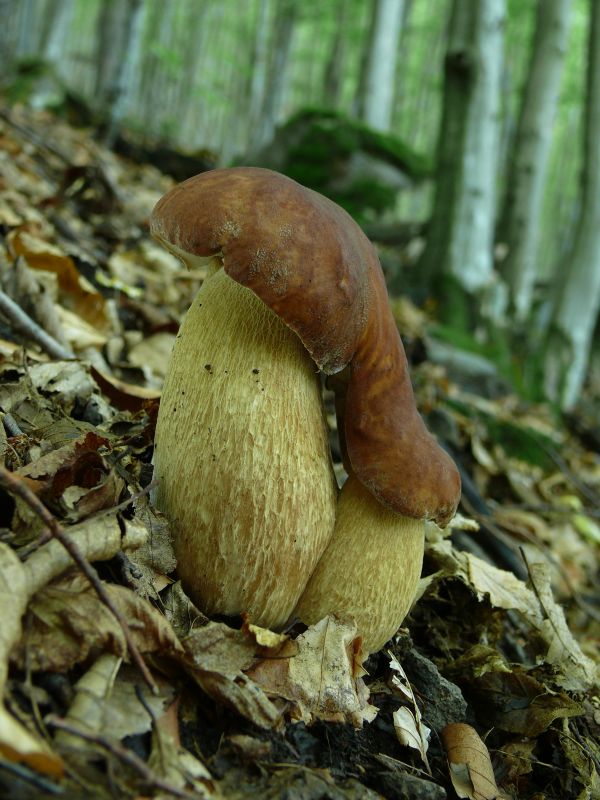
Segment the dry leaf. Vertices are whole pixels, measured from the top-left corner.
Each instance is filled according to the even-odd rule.
[[[423,724],[421,714],[408,678],[402,667],[395,657],[388,651],[390,659],[390,668],[393,672],[391,683],[393,687],[412,707],[403,706],[393,713],[394,728],[400,744],[410,747],[418,751],[429,772],[430,768],[427,755],[431,730]]]
[[[295,640],[296,653],[291,655],[285,651],[279,658],[271,657],[256,664],[248,673],[269,695],[277,695],[292,702],[292,718],[300,719],[309,724],[317,719],[343,722],[349,722],[359,728],[364,721],[373,721],[378,709],[368,704],[368,691],[361,677],[364,672],[360,666],[360,642],[353,619],[329,615],[306,631]]]
[[[22,665],[27,657],[30,669],[65,672],[97,651],[106,651],[127,659],[128,654],[121,627],[112,613],[101,601],[85,577],[74,572],[39,592],[29,605],[30,623],[21,645],[13,654],[15,660]],[[153,653],[166,657],[180,657],[184,651],[166,619],[146,601],[127,588],[115,585],[107,585],[106,589],[123,616],[128,621],[133,638],[141,653]]]
[[[28,597],[26,573],[17,555],[6,545],[0,542],[0,606],[3,610],[3,617],[0,629],[0,752],[8,761],[25,763],[36,771],[54,777],[61,777],[64,769],[63,761],[50,751],[46,744],[31,733],[3,707],[3,697],[6,684],[9,654],[21,635],[21,619],[26,609]]]
[[[266,693],[242,671],[251,667],[255,657],[256,645],[252,638],[221,623],[211,622],[200,628],[193,630],[183,643],[187,654],[187,670],[205,692],[218,701],[223,703],[262,728],[273,728],[281,721],[281,710],[268,698]]]
[[[474,728],[464,723],[452,723],[442,730],[442,739],[447,756],[451,781],[458,797],[473,800],[492,800],[502,796],[497,786],[488,750]]]

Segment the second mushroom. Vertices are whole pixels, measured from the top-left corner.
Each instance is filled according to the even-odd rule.
[[[151,217],[151,233],[187,264],[208,263],[209,274],[184,322],[171,359],[158,418],[154,461],[158,487],[156,501],[171,521],[180,575],[189,594],[207,614],[247,614],[258,624],[279,629],[295,615],[309,625],[331,612],[353,614],[367,652],[376,651],[398,629],[414,598],[422,563],[425,518],[445,525],[454,513],[461,490],[456,466],[428,432],[415,406],[405,355],[389,305],[383,274],[374,248],[350,216],[331,201],[277,173],[257,168],[234,168],[203,173],[174,188],[159,201]],[[344,462],[349,477],[338,498],[330,457],[317,368],[332,378]]]

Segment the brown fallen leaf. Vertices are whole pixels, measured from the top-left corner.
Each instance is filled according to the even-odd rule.
[[[79,272],[73,260],[58,248],[29,231],[24,227],[12,231],[8,238],[9,252],[13,258],[20,256],[24,257],[29,267],[54,273],[57,278],[64,305],[69,308],[88,323],[102,333],[109,332],[111,327],[104,298]]]
[[[107,651],[123,658],[127,658],[127,646],[119,623],[110,610],[103,604],[83,574],[73,572],[39,592],[29,605],[30,623],[20,646],[13,651],[13,659],[20,664],[27,662],[33,669],[65,672],[77,664],[84,662],[94,652]],[[180,657],[183,653],[182,647],[165,617],[130,589],[115,585],[107,585],[106,589],[115,605],[129,623],[132,636],[140,652],[158,654],[165,657]]]
[[[360,642],[353,619],[329,615],[311,627],[295,639],[296,654],[284,652],[280,655],[259,661],[246,673],[271,696],[278,696],[292,703],[291,717],[309,724],[317,720],[348,722],[360,728],[364,721],[373,721],[378,710],[368,703],[369,692],[362,679],[365,673],[361,665]]]
[[[104,394],[108,397],[111,403],[117,408],[124,411],[136,412],[143,408],[152,401],[158,401],[161,394],[159,391],[128,383],[92,367],[91,374]]]
[[[183,641],[187,657],[186,662],[187,671],[208,695],[232,709],[261,728],[267,729],[276,727],[281,722],[282,710],[271,701],[263,689],[243,672],[250,668],[254,660],[257,647],[255,640],[244,632],[232,629],[222,623],[210,622],[200,628],[194,629]]]
[[[441,734],[448,761],[449,771],[451,780],[458,797],[473,800],[493,800],[502,796],[497,786],[488,750],[474,728],[464,723],[453,723],[448,725],[442,730]]]

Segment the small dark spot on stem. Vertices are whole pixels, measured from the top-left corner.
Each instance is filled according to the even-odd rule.
[[[209,372],[211,372],[212,368],[212,365],[209,363],[204,365],[205,370],[206,370]]]
[[[253,368],[252,371],[253,374],[259,374],[260,370],[257,368]]]

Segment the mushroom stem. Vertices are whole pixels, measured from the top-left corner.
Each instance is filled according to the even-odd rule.
[[[180,578],[193,599],[206,614],[237,615],[246,611],[254,623],[275,628],[284,625],[333,532],[337,488],[333,476],[320,386],[316,367],[296,335],[250,290],[238,284],[220,269],[206,279],[186,317],[176,342],[165,383],[157,425],[154,461],[158,487],[155,501],[171,522]]]
[[[421,572],[424,547],[424,521],[399,515],[381,505],[352,474],[344,485],[339,496],[334,533],[294,611],[294,615],[307,624],[313,624],[331,612],[351,614],[356,620],[358,631],[363,636],[363,650],[369,653],[378,651],[399,628],[414,599]]]

